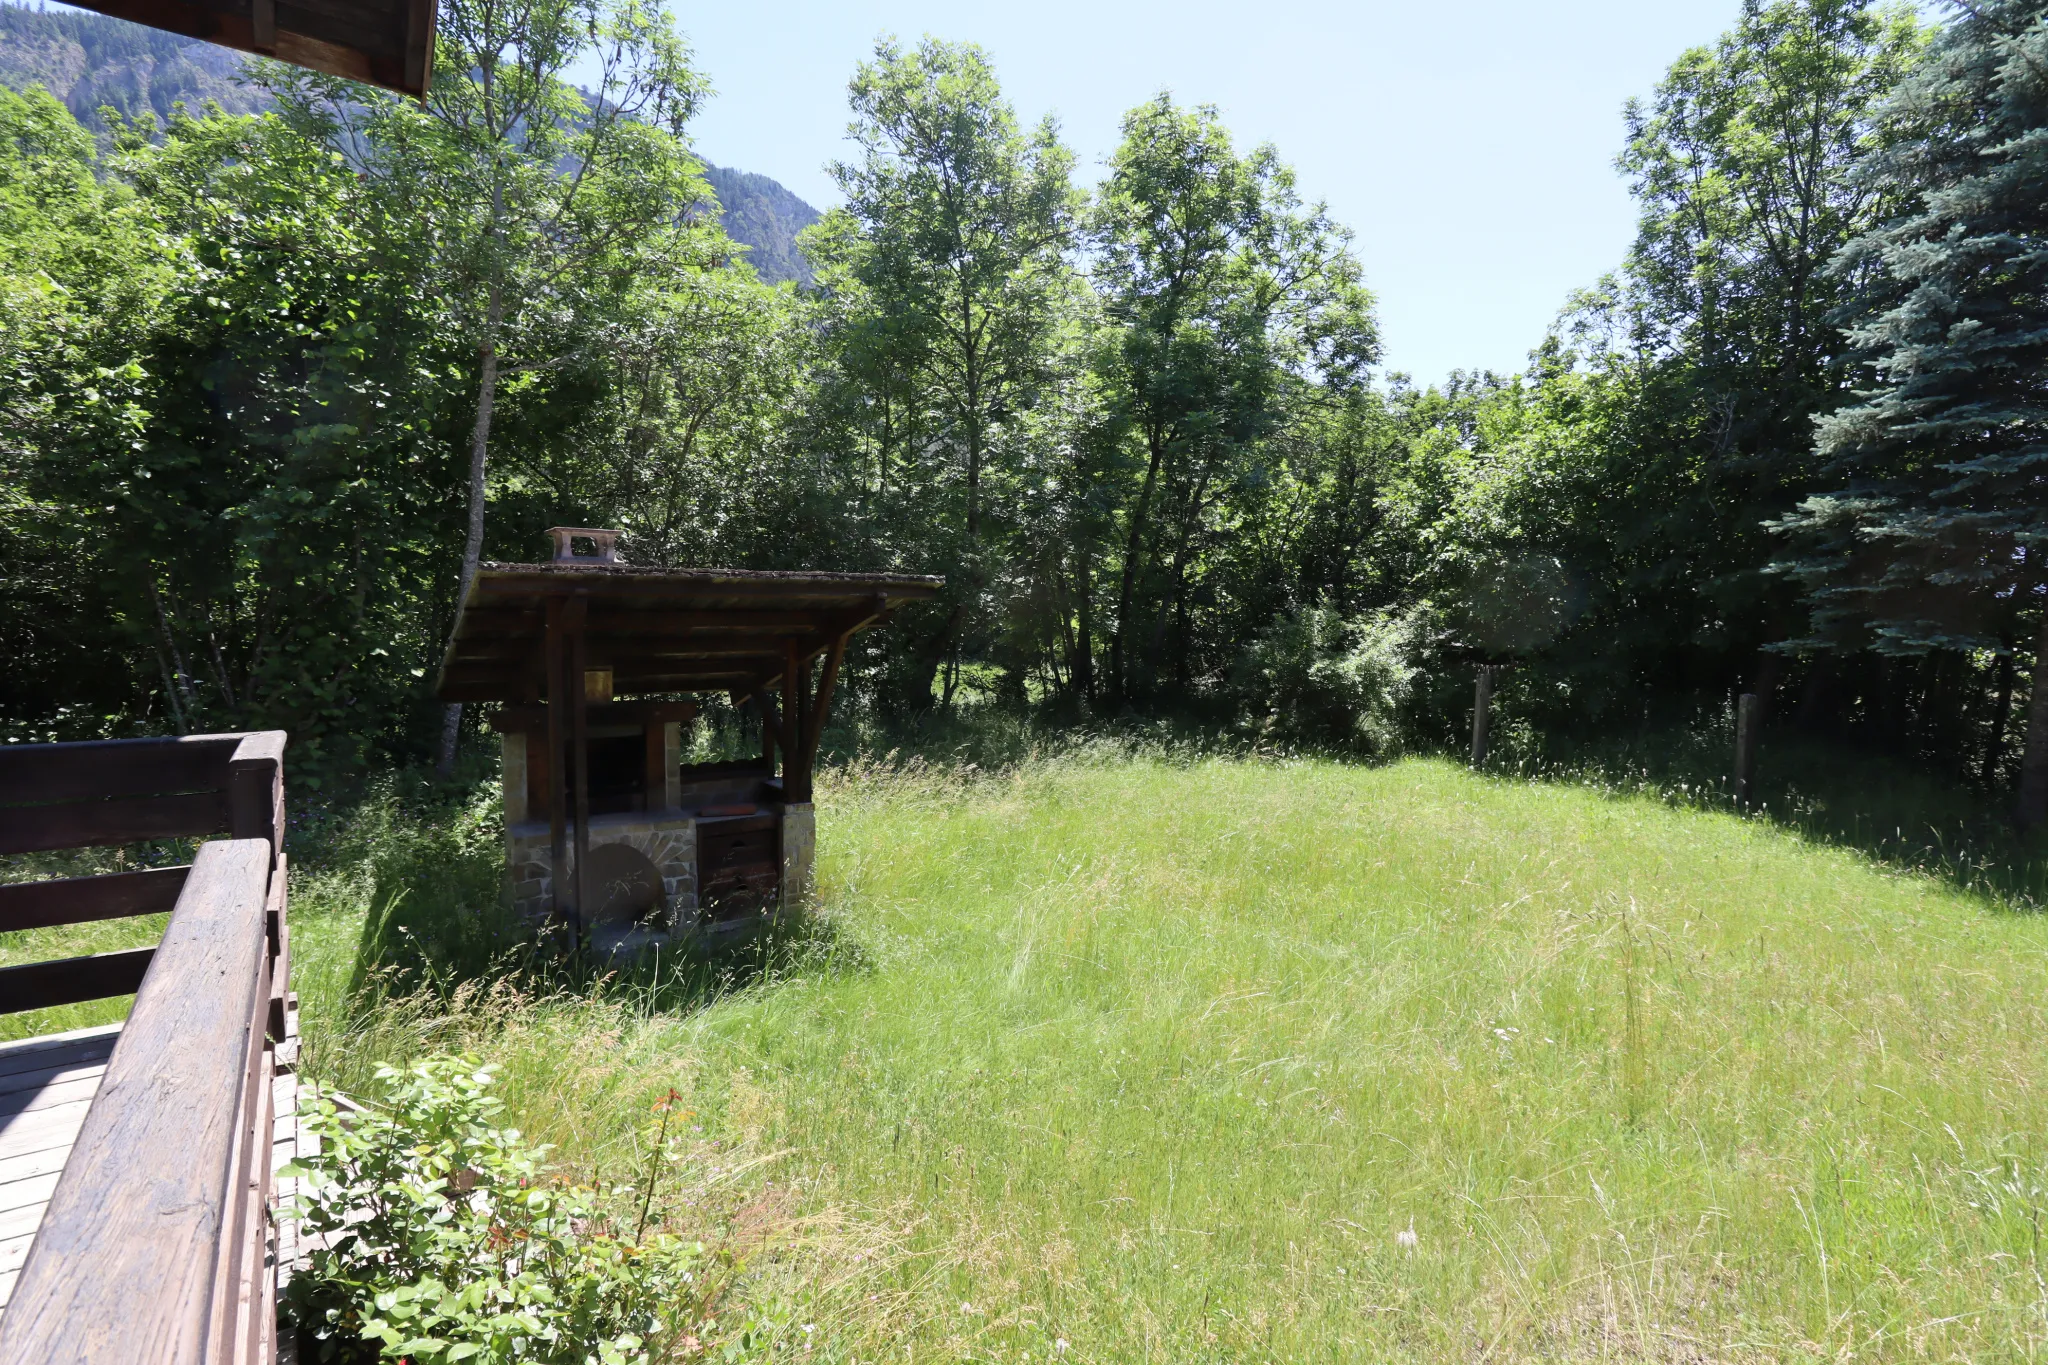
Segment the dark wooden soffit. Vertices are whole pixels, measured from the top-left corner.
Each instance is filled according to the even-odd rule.
[[[470,587],[437,680],[437,696],[445,702],[537,702],[544,696],[546,605],[551,598],[582,598],[587,605],[585,632],[588,668],[613,670],[613,695],[715,691],[746,694],[778,685],[791,647],[801,660],[815,658],[852,633],[883,623],[905,602],[929,599],[943,588],[943,578],[910,575],[701,569],[668,570],[626,565],[484,564]]]
[[[430,80],[437,0],[72,0],[81,7],[157,29],[180,34],[422,98]]]

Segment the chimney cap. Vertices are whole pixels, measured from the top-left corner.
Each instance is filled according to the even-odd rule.
[[[622,563],[617,553],[616,541],[622,533],[615,529],[567,527],[549,527],[546,533],[554,539],[554,563],[576,563],[594,565]],[[580,538],[592,542],[594,552],[587,554],[577,554],[573,543]]]

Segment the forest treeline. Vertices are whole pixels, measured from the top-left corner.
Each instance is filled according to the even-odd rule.
[[[883,40],[850,81],[850,155],[831,168],[845,200],[803,235],[813,285],[764,285],[716,219],[686,132],[706,87],[669,19],[619,0],[444,0],[434,89],[421,105],[265,64],[273,113],[178,112],[163,126],[113,116],[99,137],[41,91],[0,92],[0,648],[0,716],[11,739],[286,725],[309,772],[442,755],[474,721],[432,704],[430,686],[461,587],[478,560],[535,558],[548,524],[617,525],[637,562],[944,573],[946,595],[862,642],[846,681],[856,704],[893,717],[975,701],[1072,717],[1187,712],[1278,740],[1380,752],[1450,739],[1466,722],[1474,666],[1507,663],[1502,702],[1526,734],[1606,734],[1718,712],[1741,689],[1764,693],[1777,723],[1889,748],[1954,778],[2017,795],[2024,820],[2048,813],[2048,689],[2029,686],[2048,650],[2042,468],[2048,319],[2048,4],[1974,0],[1929,23],[1904,4],[1746,0],[1718,42],[1683,54],[1624,118],[1617,164],[1641,208],[1634,249],[1565,307],[1521,374],[1461,373],[1427,388],[1381,370],[1372,271],[1274,148],[1239,146],[1216,110],[1163,93],[1131,111],[1093,186],[1051,122],[1021,120],[973,45]],[[600,72],[588,99],[565,76]]]

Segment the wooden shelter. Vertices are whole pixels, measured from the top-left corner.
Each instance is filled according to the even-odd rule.
[[[437,7],[434,0],[74,0],[81,8],[239,50],[265,55],[312,70],[356,80],[422,99],[430,81]]]
[[[443,701],[500,703],[491,724],[504,738],[507,863],[513,901],[525,914],[566,922],[578,935],[615,947],[641,936],[730,926],[803,893],[814,839],[811,769],[848,641],[856,633],[883,623],[904,603],[934,597],[944,583],[938,578],[883,574],[651,568],[620,562],[615,531],[557,527],[551,562],[482,565],[465,597],[437,685]],[[722,692],[761,718],[759,757],[713,764],[681,764],[681,731],[697,711],[687,695]]]

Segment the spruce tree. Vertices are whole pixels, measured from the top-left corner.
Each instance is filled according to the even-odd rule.
[[[1819,424],[1819,451],[1838,482],[1838,492],[1810,500],[1776,528],[1800,537],[1811,553],[1779,567],[1805,583],[1813,611],[1815,646],[1866,646],[1892,654],[2007,647],[2016,628],[2035,635],[2035,669],[2017,819],[2030,826],[2048,816],[2048,477],[2048,3],[2038,0],[1956,0],[1959,12],[1894,99],[1881,143],[1862,172],[1879,192],[1908,206],[1884,225],[1848,244],[1831,268],[1856,288],[1848,333],[1871,385]]]

